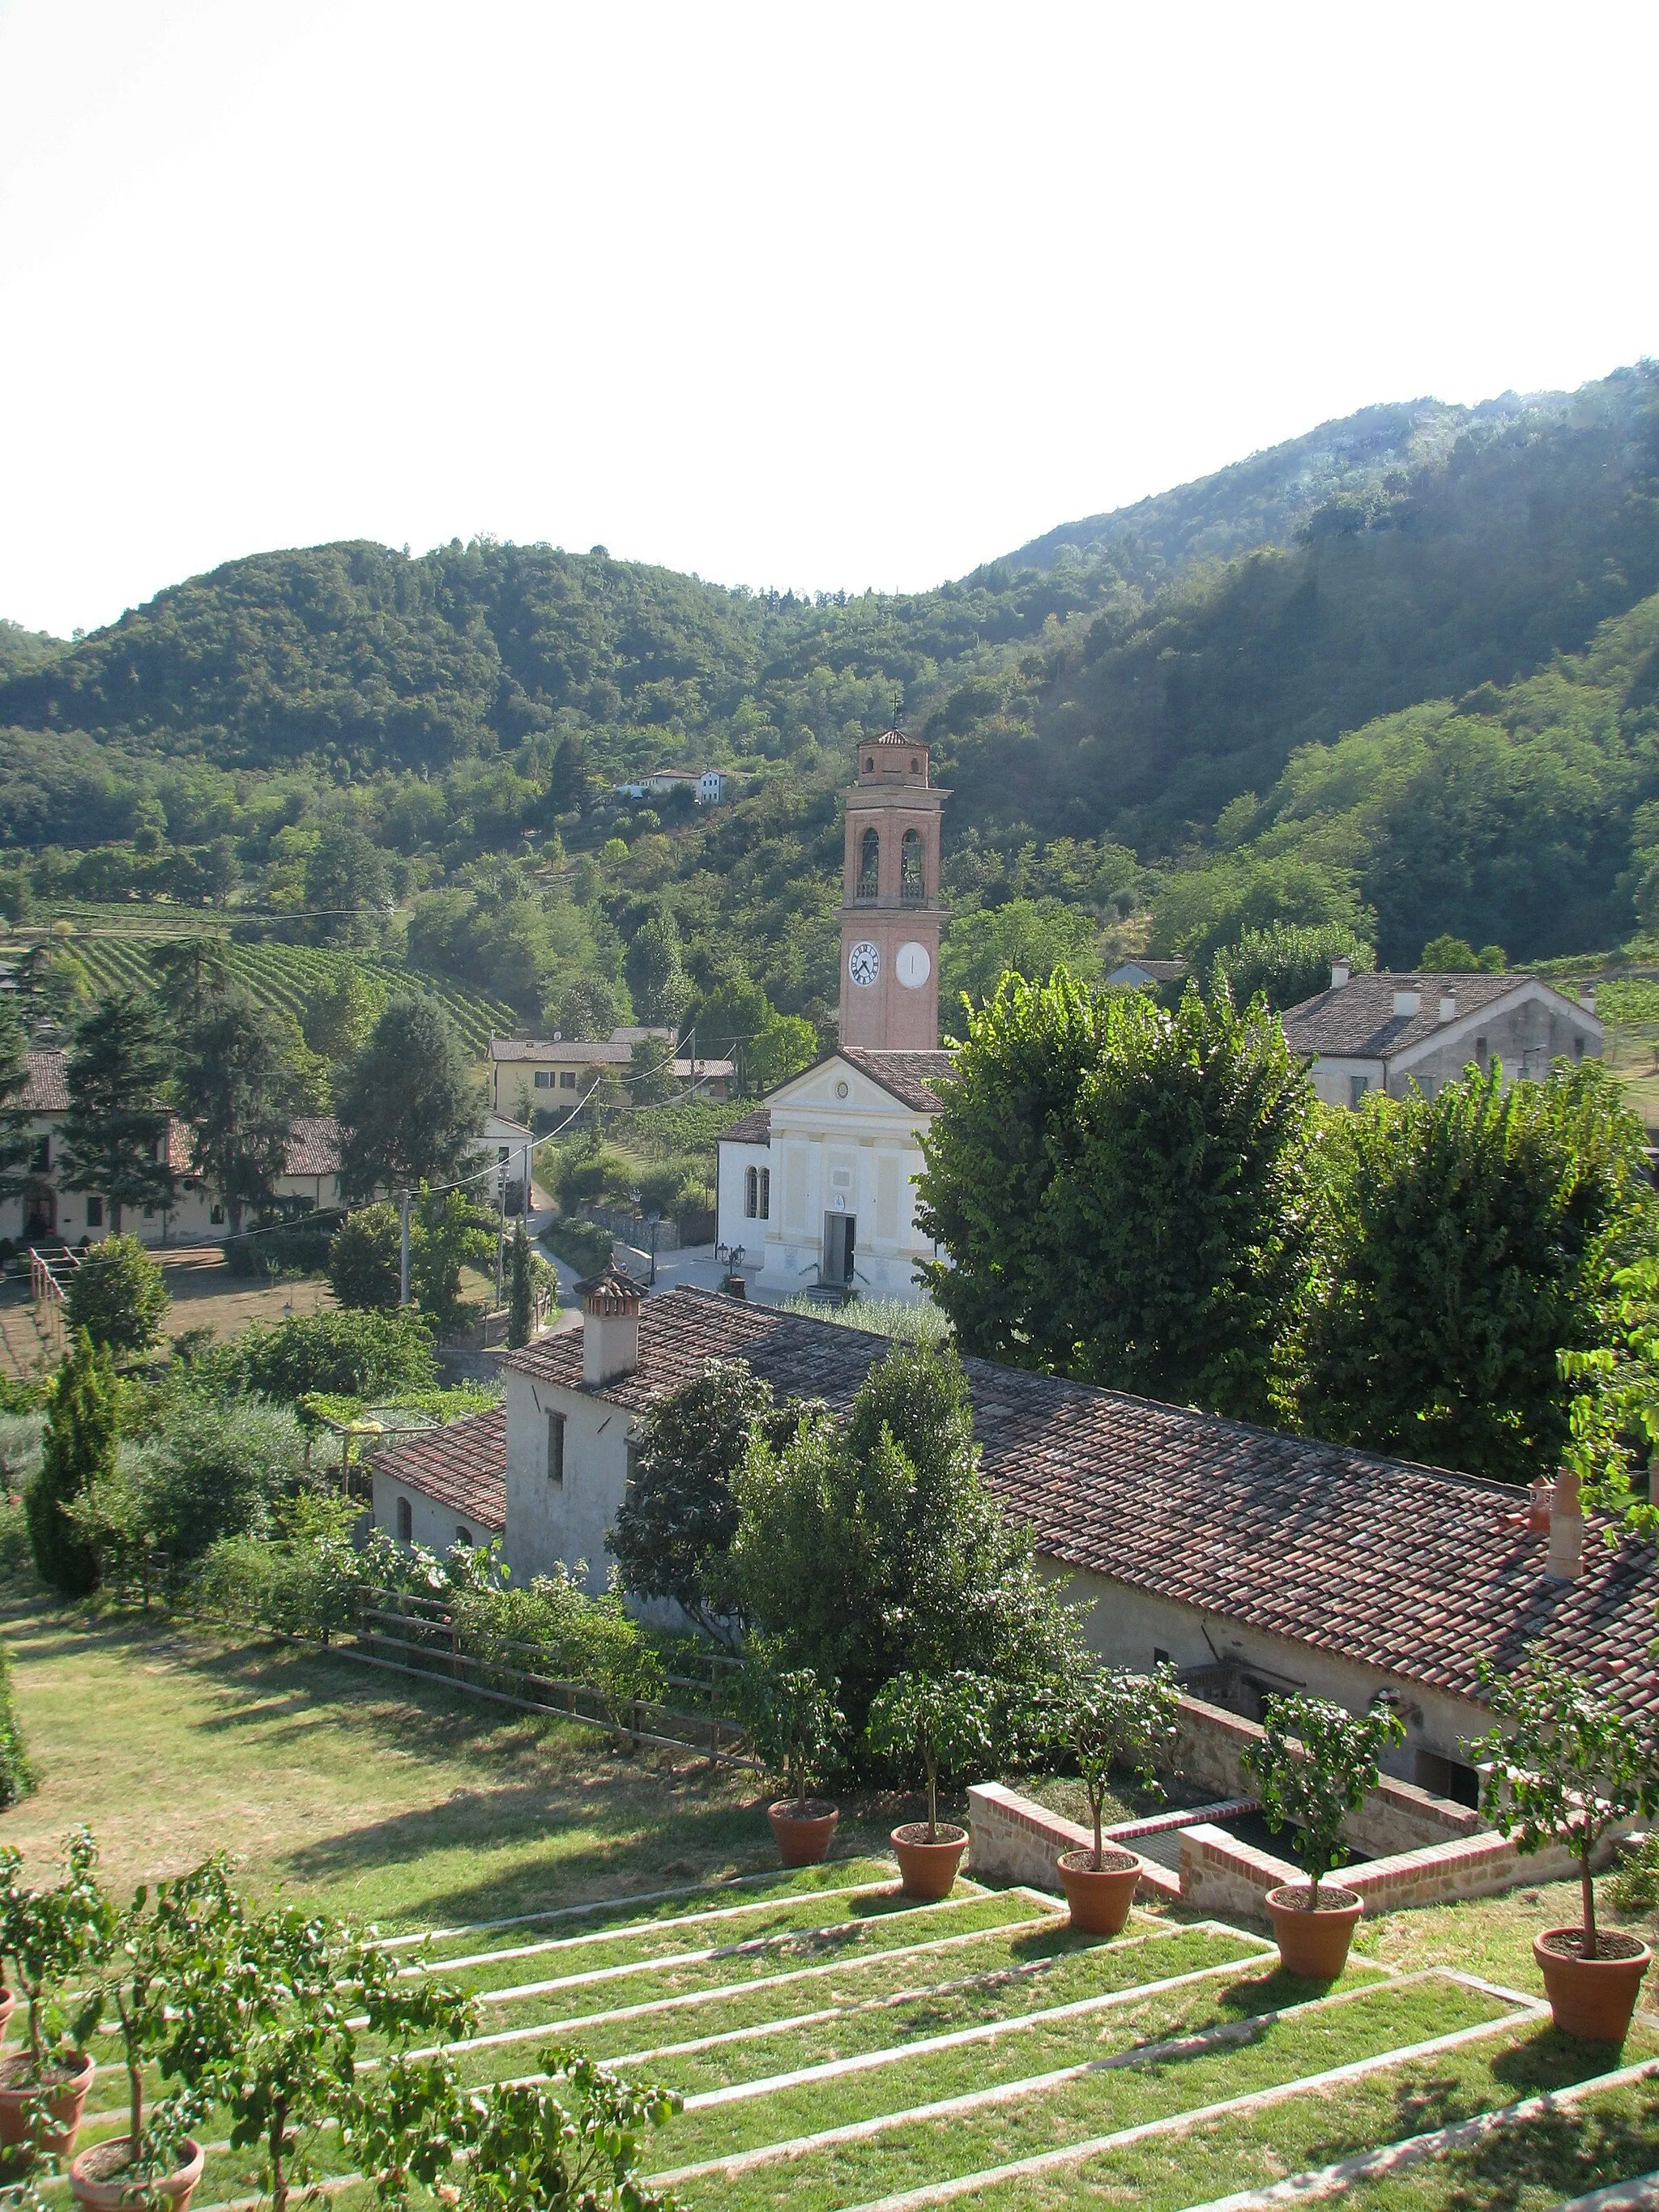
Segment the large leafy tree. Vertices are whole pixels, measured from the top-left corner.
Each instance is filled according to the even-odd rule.
[[[94,1343],[119,1354],[143,1352],[157,1340],[170,1302],[161,1270],[137,1237],[118,1234],[105,1237],[83,1255],[70,1282],[65,1297],[65,1319],[71,1331],[86,1330]]]
[[[678,1029],[693,1004],[694,988],[683,967],[681,938],[672,912],[665,908],[647,919],[637,932],[625,956],[627,977],[641,1023]]]
[[[1030,1531],[1006,1520],[980,1478],[965,1375],[951,1346],[897,1346],[866,1379],[845,1418],[804,1408],[781,1446],[756,1433],[735,1484],[739,1520],[730,1556],[736,1607],[769,1641],[781,1665],[811,1667],[823,1681],[840,1680],[842,1705],[854,1736],[862,1731],[881,1684],[906,1671],[934,1676],[967,1667],[994,1677],[1006,1698],[1006,1717],[1027,1711],[1036,1691],[1073,1670],[1080,1647],[1075,1616],[1036,1570]]]
[[[313,933],[319,941],[349,945],[371,944],[380,935],[391,900],[386,857],[360,828],[339,817],[325,824],[305,863],[304,893]]]
[[[35,1143],[20,1103],[28,1079],[26,1035],[10,998],[0,999],[0,1202],[23,1194],[27,1182],[27,1171]]]
[[[422,997],[393,1000],[380,1016],[362,1052],[336,1088],[336,1112],[344,1129],[341,1171],[347,1196],[368,1197],[378,1188],[414,1189],[423,1182],[442,1182],[461,1170],[483,1122],[483,1103],[461,1042],[442,1009]]]
[[[103,1194],[112,1207],[112,1225],[118,1234],[127,1206],[169,1205],[176,1181],[167,1154],[169,1112],[161,1096],[172,1072],[172,1055],[160,1012],[153,1000],[139,994],[112,995],[101,1000],[79,1026],[67,1063],[68,1109],[63,1121],[62,1182],[68,1189]]]
[[[1556,1465],[1568,1437],[1571,1390],[1558,1359],[1599,1343],[1619,1273],[1652,1249],[1659,1217],[1645,1169],[1644,1128],[1596,1061],[1504,1090],[1501,1066],[1445,1087],[1435,1099],[1376,1100],[1334,1126],[1333,1204],[1319,1294],[1309,1317],[1303,1420],[1315,1434],[1518,1483]]]
[[[1277,921],[1268,929],[1244,931],[1235,944],[1223,947],[1215,956],[1212,971],[1212,981],[1225,983],[1236,1006],[1245,1006],[1260,993],[1275,1011],[1295,1006],[1329,988],[1332,964],[1343,960],[1353,973],[1368,972],[1375,967],[1375,947],[1350,927],[1339,923],[1310,927]]]
[[[933,1297],[952,1318],[964,1349],[1002,1360],[1247,1417],[1263,1418],[1276,1408],[1283,1354],[1312,1257],[1317,1102],[1275,1018],[1189,989],[1172,1013],[1139,995],[1090,992],[1061,970],[1041,985],[1010,977],[970,1022],[945,1109],[925,1139],[919,1220],[951,1256],[927,1270]]]
[[[192,1123],[193,1164],[218,1190],[226,1206],[233,1233],[240,1235],[246,1210],[261,1211],[271,1204],[301,1097],[285,1035],[274,1019],[254,1002],[239,994],[211,1001],[188,1031],[178,1083],[179,1103]]]

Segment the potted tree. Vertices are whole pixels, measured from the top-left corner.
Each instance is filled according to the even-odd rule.
[[[938,1677],[907,1671],[887,1682],[872,1702],[866,1736],[875,1753],[892,1757],[913,1775],[919,1765],[925,1778],[928,1810],[927,1822],[903,1823],[890,1832],[905,1894],[930,1900],[950,1893],[969,1838],[964,1828],[937,1820],[937,1797],[939,1772],[961,1770],[970,1760],[990,1756],[994,1687],[985,1677],[964,1669]]]
[[[228,1970],[240,1929],[240,1913],[221,1859],[212,1859],[184,1877],[159,1882],[153,1894],[142,1886],[114,1925],[100,1978],[91,1985],[74,2032],[77,2040],[88,2039],[110,2012],[116,2018],[128,2083],[128,2127],[125,2135],[103,2139],[76,2155],[69,2169],[71,2193],[88,2212],[124,2212],[140,2206],[186,2212],[203,2170],[205,2153],[189,2133],[204,2109],[199,2094],[186,2088],[145,2110],[145,2066],[160,2060],[164,2075],[177,2069],[174,2035],[195,2014],[189,1998],[192,1984],[218,1988]]]
[[[1615,1706],[1534,1649],[1518,1667],[1501,1674],[1487,1664],[1480,1670],[1486,1701],[1498,1719],[1487,1736],[1468,1748],[1492,1764],[1482,1787],[1481,1810],[1504,1836],[1514,1835],[1518,1851],[1529,1856],[1552,1842],[1564,1846],[1578,1862],[1581,1901],[1580,1926],[1547,1929],[1532,1943],[1558,2028],[1590,2040],[1623,2042],[1651,1955],[1650,1948],[1630,1933],[1598,1928],[1592,1866],[1596,1848],[1610,1826],[1638,1812],[1651,1812],[1659,1800],[1659,1766],[1651,1741],[1638,1735]]]
[[[769,1772],[782,1778],[786,1796],[768,1807],[768,1815],[783,1866],[790,1868],[821,1863],[827,1858],[840,1813],[836,1805],[808,1794],[846,1723],[832,1700],[836,1684],[827,1691],[811,1668],[778,1669],[762,1648],[750,1656],[741,1686],[742,1708],[753,1745]]]
[[[27,2143],[58,2157],[70,2151],[95,2071],[94,2058],[70,2043],[59,1994],[70,1975],[103,1953],[114,1924],[115,1909],[96,1882],[96,1846],[88,1830],[80,1826],[65,1838],[64,1879],[50,1888],[31,1889],[20,1883],[21,1856],[13,1846],[0,1849],[0,1950],[10,1961],[27,2003],[27,2047],[0,2059],[0,2146]]]
[[[466,2161],[459,2179],[459,2212],[557,2212],[557,2208],[591,2208],[591,2212],[673,2212],[678,2200],[646,2187],[638,2175],[641,2148],[648,2133],[682,2108],[681,2096],[652,2082],[624,2080],[577,2048],[553,2048],[542,2052],[540,2079],[495,2084],[483,2101]]]
[[[1342,1972],[1363,1905],[1356,1893],[1333,1884],[1321,1891],[1322,1878],[1344,1862],[1344,1823],[1378,1781],[1378,1758],[1386,1747],[1404,1740],[1404,1725],[1389,1705],[1379,1702],[1358,1717],[1333,1702],[1304,1695],[1269,1698],[1261,1741],[1242,1753],[1243,1764],[1256,1779],[1263,1816],[1273,1833],[1290,1823],[1297,1831],[1292,1846],[1310,1877],[1306,1886],[1286,1883],[1268,1893],[1265,1900],[1285,1969],[1304,1978],[1329,1981]]]
[[[1093,1830],[1093,1849],[1067,1850],[1057,1861],[1073,1928],[1088,1934],[1115,1936],[1127,1922],[1142,1868],[1136,1854],[1119,1847],[1103,1847],[1103,1804],[1114,1767],[1129,1766],[1146,1787],[1162,1794],[1155,1769],[1159,1759],[1172,1760],[1177,1732],[1178,1692],[1173,1668],[1165,1662],[1147,1677],[1117,1669],[1099,1668],[1083,1677],[1065,1703],[1060,1735],[1075,1755],[1089,1802]]]

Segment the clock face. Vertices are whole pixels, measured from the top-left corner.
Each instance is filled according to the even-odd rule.
[[[854,944],[849,950],[848,965],[849,977],[854,984],[863,987],[873,986],[880,976],[880,949],[874,941],[862,940]]]
[[[926,984],[931,974],[931,959],[927,949],[919,942],[908,941],[900,945],[896,956],[895,971],[900,984],[915,990]]]

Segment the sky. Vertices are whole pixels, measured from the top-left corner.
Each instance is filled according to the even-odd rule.
[[[356,537],[422,549],[478,534],[610,551],[760,588],[925,588],[1068,520],[1124,505],[1373,401],[1571,387],[1659,349],[1659,264],[1652,249],[1651,88],[1659,79],[1659,7],[1639,4],[741,4],[564,0],[0,0],[0,616],[62,634],[107,623],[169,583],[253,550]]]

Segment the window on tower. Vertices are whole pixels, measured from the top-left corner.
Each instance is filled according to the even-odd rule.
[[[906,904],[921,904],[926,896],[923,870],[922,842],[919,832],[912,828],[905,831],[902,842],[902,898]]]
[[[860,863],[855,896],[860,901],[873,901],[878,897],[879,886],[879,832],[872,826],[865,830],[861,842]]]

